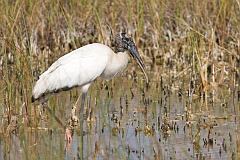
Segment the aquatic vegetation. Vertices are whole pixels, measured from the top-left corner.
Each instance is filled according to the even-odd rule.
[[[186,0],[172,1],[167,0],[133,1],[99,1],[73,0],[69,1],[59,0],[44,1],[30,0],[0,0],[0,7],[0,159],[9,159],[17,155],[22,159],[35,159],[46,155],[45,159],[63,159],[63,157],[72,158],[73,154],[78,155],[79,129],[76,127],[72,154],[65,154],[64,128],[71,114],[71,108],[78,97],[79,91],[75,89],[69,92],[64,92],[50,98],[46,105],[51,108],[51,112],[36,104],[31,103],[32,88],[39,75],[44,71],[59,57],[77,48],[89,43],[98,42],[110,45],[110,27],[115,33],[123,29],[133,36],[146,65],[150,80],[150,86],[145,86],[144,77],[136,65],[131,64],[126,72],[109,82],[105,82],[100,79],[90,89],[85,112],[91,116],[90,120],[84,122],[84,157],[99,159],[103,158],[146,159],[167,159],[179,157],[205,159],[222,157],[236,159],[240,156],[239,123],[240,87],[240,5],[238,1],[229,0],[211,1]]]

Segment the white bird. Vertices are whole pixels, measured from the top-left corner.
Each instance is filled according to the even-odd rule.
[[[52,93],[55,93],[64,90],[68,90],[75,87],[81,87],[82,93],[82,98],[80,112],[80,128],[83,122],[81,118],[83,117],[83,110],[87,92],[91,84],[99,77],[106,79],[111,79],[117,74],[124,70],[127,66],[129,59],[128,52],[136,60],[143,72],[148,84],[148,79],[143,62],[133,41],[132,38],[128,37],[125,33],[121,33],[116,35],[115,40],[115,52],[109,47],[103,44],[97,43],[90,44],[82,47],[71,52],[61,57],[49,67],[47,71],[44,72],[36,83],[33,89],[32,96],[32,101],[38,100]],[[71,135],[66,128],[66,136],[68,141],[71,141]]]
[[[89,44],[73,51],[61,57],[56,61],[41,75],[35,85],[32,94],[32,101],[38,100],[47,95],[58,92],[63,90],[67,90],[71,89],[75,87],[81,87],[82,93],[82,103],[84,102],[88,89],[91,84],[95,80],[99,77],[106,79],[111,79],[117,74],[124,70],[127,66],[129,59],[128,50],[131,55],[137,62],[142,70],[148,84],[148,79],[143,62],[133,41],[132,38],[128,37],[125,33],[121,33],[116,35],[115,42],[115,47],[116,53],[109,47],[103,44],[97,43]]]

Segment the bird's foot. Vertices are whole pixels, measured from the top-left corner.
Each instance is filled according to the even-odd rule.
[[[73,137],[73,131],[75,127],[79,124],[79,120],[75,114],[76,110],[76,109],[75,105],[72,109],[71,117],[69,118],[67,127],[65,131],[66,148],[67,151],[71,149],[72,139],[73,141],[72,135]]]
[[[72,133],[73,133],[72,129],[71,129],[67,127],[65,131],[65,141],[66,139],[67,143],[71,143],[72,141]]]
[[[71,145],[73,140],[72,136],[73,138],[73,129],[72,129],[68,127],[67,127],[65,131],[65,139],[66,143],[65,147],[66,151],[72,150],[71,149]]]
[[[76,110],[76,109],[75,105],[72,109],[71,117],[69,118],[67,127],[65,131],[65,140],[67,141],[66,145],[66,149],[69,149],[67,148],[71,145],[72,141],[73,130],[75,126],[76,127],[79,123],[79,120],[75,114]]]

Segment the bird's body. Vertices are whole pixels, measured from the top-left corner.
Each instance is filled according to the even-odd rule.
[[[129,58],[129,52],[136,61],[142,70],[146,78],[147,83],[148,82],[148,78],[145,72],[144,65],[133,40],[124,33],[121,33],[115,36],[115,52],[109,47],[105,45],[97,43],[90,44],[82,47],[71,52],[61,57],[55,62],[40,76],[33,89],[32,97],[32,101],[40,99],[51,93],[58,92],[62,90],[68,90],[74,87],[81,87],[82,93],[82,98],[80,112],[80,127],[84,126],[83,125],[83,110],[88,89],[92,82],[99,77],[106,79],[110,79],[120,72],[124,70],[128,64]],[[71,139],[71,135],[70,135],[68,130],[66,128],[66,136],[68,140]]]
[[[82,87],[82,91],[87,90],[90,85],[93,81],[99,77],[106,79],[110,79],[120,72],[125,69],[127,65],[129,60],[129,56],[126,51],[122,52],[115,53],[112,49],[105,45],[98,43],[94,43],[82,47],[71,52],[61,57],[50,66],[49,69],[44,72],[39,78],[33,90],[33,98],[34,100],[38,99],[47,94],[60,91],[62,90],[66,90],[70,89],[74,87]]]

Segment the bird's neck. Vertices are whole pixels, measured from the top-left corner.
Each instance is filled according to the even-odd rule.
[[[124,62],[127,63],[128,63],[129,59],[129,53],[128,55],[127,51],[123,51],[125,52],[117,52],[117,55],[116,53],[115,57],[117,61],[121,61],[123,65]]]
[[[116,59],[113,61],[117,62],[114,64],[117,64],[119,68],[122,68],[122,70],[125,69],[129,61],[129,56],[127,52],[128,51],[123,51],[125,52],[119,52],[115,55],[114,59]]]
[[[129,60],[129,56],[127,52],[126,51],[124,52],[118,52],[117,54],[113,53],[111,59],[108,64],[106,68],[105,69],[104,73],[102,75],[103,78],[109,79],[113,77],[117,74],[123,71],[127,66]]]
[[[127,65],[129,61],[129,56],[127,52],[128,51],[123,51],[125,52],[119,52],[112,57],[112,61],[111,65],[112,64],[111,66],[116,70],[119,72],[123,71],[127,66]]]

